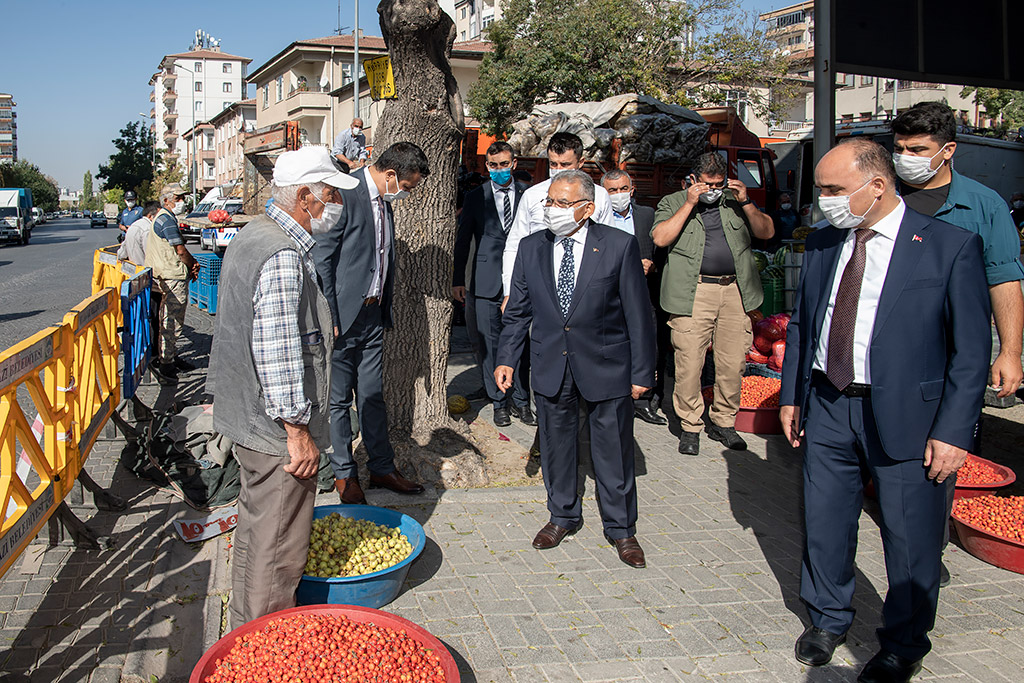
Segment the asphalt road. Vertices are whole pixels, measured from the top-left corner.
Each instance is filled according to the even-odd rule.
[[[88,219],[59,218],[34,228],[29,245],[23,246],[8,244],[0,246],[0,352],[45,327],[59,322],[67,312],[91,293],[91,279],[94,250],[99,247],[117,243],[117,229],[110,220],[108,228],[90,228]]]

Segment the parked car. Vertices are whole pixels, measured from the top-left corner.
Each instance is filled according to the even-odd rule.
[[[242,199],[224,199],[200,203],[193,212],[189,213],[179,224],[183,239],[187,242],[191,238],[202,244],[202,228],[189,224],[190,220],[207,218],[210,212],[216,209],[224,209],[230,216],[240,212],[242,208]]]
[[[97,211],[93,211],[90,218],[90,227],[104,227],[104,229],[108,225],[106,216],[101,212]]]

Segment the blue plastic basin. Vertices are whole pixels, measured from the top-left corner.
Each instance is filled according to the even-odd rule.
[[[330,604],[343,604],[379,608],[391,602],[398,596],[412,563],[421,553],[425,545],[425,533],[422,526],[410,516],[385,508],[363,505],[330,505],[315,507],[313,519],[319,519],[336,512],[345,518],[368,520],[376,524],[396,528],[407,537],[413,548],[409,556],[399,563],[387,569],[359,576],[326,578],[304,575],[300,581],[296,594],[297,605]]]

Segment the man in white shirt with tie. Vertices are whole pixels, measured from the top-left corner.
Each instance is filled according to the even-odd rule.
[[[513,269],[520,241],[526,236],[544,229],[544,206],[551,182],[551,178],[532,186],[524,193],[506,241],[502,261],[502,281],[506,302],[509,295]],[[562,171],[580,169],[584,164],[582,140],[574,134],[562,132],[554,134],[548,143],[547,150],[549,173],[551,177]],[[602,225],[615,226],[611,202],[607,191],[598,184],[595,189],[593,221]]]
[[[527,187],[513,180],[512,173],[516,164],[511,145],[498,140],[487,149],[484,160],[491,180],[467,194],[462,209],[455,248],[452,287],[453,298],[465,303],[467,330],[482,373],[484,388],[493,406],[493,423],[499,427],[510,426],[512,415],[530,427],[536,424],[529,401],[529,354],[528,347],[516,369],[513,390],[510,396],[498,389],[494,381],[495,355],[502,328],[502,255],[515,212]],[[471,244],[475,241],[476,248],[471,268],[469,287],[466,287],[466,273]]]

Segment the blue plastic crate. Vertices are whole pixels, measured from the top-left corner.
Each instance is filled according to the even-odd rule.
[[[209,285],[217,285],[219,281],[219,277],[222,259],[221,255],[211,254],[200,254],[195,256],[196,261],[200,264],[200,271],[197,279],[200,284]]]
[[[196,296],[194,301],[199,309],[207,312],[215,316],[217,309],[218,285],[205,285],[200,283],[197,288]],[[190,303],[192,301],[190,296]]]

